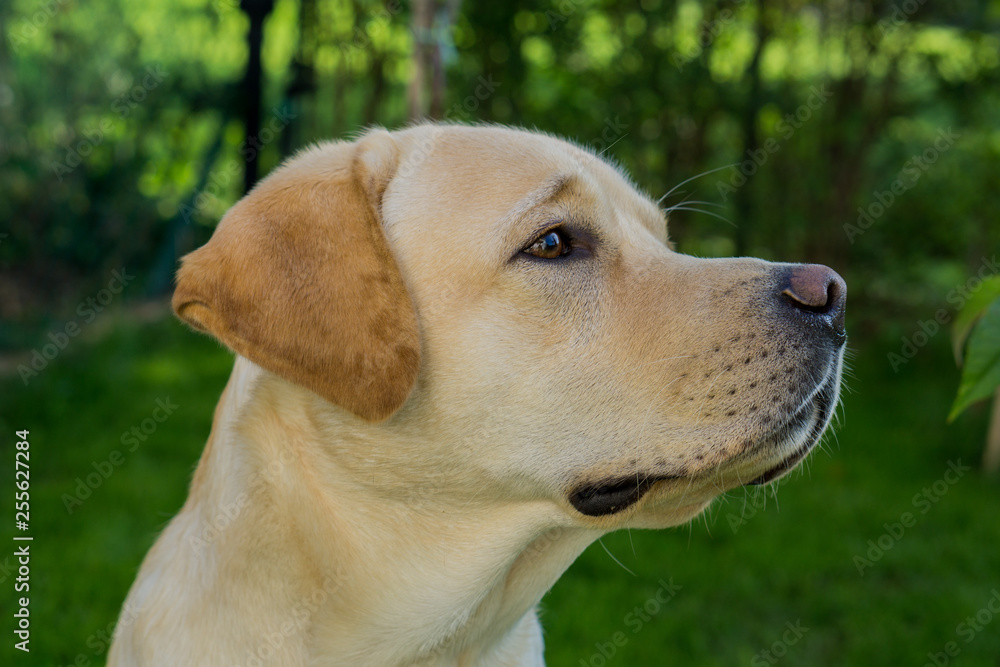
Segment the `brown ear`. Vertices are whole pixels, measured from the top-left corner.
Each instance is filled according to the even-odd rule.
[[[206,245],[183,258],[172,306],[179,317],[196,328],[211,333],[228,347],[268,370],[308,388],[371,422],[387,418],[405,402],[415,384],[420,358],[419,334],[414,308],[381,228],[380,198],[397,167],[396,145],[386,131],[369,134],[356,144],[338,143],[314,148],[298,156],[265,179],[227,213]]]

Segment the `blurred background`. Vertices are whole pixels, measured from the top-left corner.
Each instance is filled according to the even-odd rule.
[[[986,441],[1000,439],[989,397],[1000,375],[993,353],[1000,329],[979,326],[981,385],[951,410],[962,378],[958,363],[971,324],[996,292],[1000,235],[1000,2],[992,0],[866,2],[590,0],[490,3],[454,0],[166,0],[158,1],[11,0],[0,3],[0,432],[6,459],[0,469],[4,534],[14,534],[14,431],[31,430],[32,653],[13,648],[14,547],[0,549],[5,664],[101,665],[121,602],[157,532],[180,507],[233,359],[225,349],[174,321],[167,305],[178,258],[207,240],[219,218],[253,182],[299,148],[322,139],[351,137],[372,124],[395,128],[420,118],[520,125],[568,137],[621,164],[644,190],[670,207],[670,234],[681,252],[704,256],[742,255],[828,264],[848,279],[851,370],[836,435],[779,489],[732,491],[693,525],[662,532],[613,534],[589,549],[542,602],[549,665],[945,665],[1000,665],[1000,487]],[[656,593],[670,582],[680,588],[663,604]]]

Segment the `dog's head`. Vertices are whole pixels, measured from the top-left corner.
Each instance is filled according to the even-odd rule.
[[[361,481],[377,470],[387,491],[418,487],[458,498],[503,498],[505,502],[550,500],[574,522],[601,527],[670,525],[687,520],[726,488],[775,480],[800,462],[821,437],[837,401],[844,345],[845,283],[824,266],[772,263],[754,259],[700,259],[673,252],[662,211],[617,170],[586,150],[545,135],[503,128],[425,125],[394,133],[372,131],[356,142],[326,144],[303,152],[263,181],[225,216],[210,242],[184,259],[173,303],[179,316],[270,372],[317,394],[318,423],[329,425],[330,448]]]

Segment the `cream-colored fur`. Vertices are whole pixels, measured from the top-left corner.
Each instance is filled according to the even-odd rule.
[[[778,477],[799,462],[823,431],[838,396],[843,343],[843,284],[813,268],[748,259],[708,260],[679,255],[668,244],[663,213],[615,169],[585,150],[545,135],[503,128],[423,125],[395,133],[372,131],[356,143],[323,144],[296,157],[261,184],[226,217],[211,243],[185,260],[174,304],[182,318],[216,336],[239,353],[185,505],[149,552],[125,604],[110,657],[110,665],[421,665],[542,665],[542,635],[534,610],[544,594],[587,545],[606,532],[626,527],[660,528],[690,521],[725,489]],[[573,239],[573,253],[555,260],[522,252],[552,228]]]

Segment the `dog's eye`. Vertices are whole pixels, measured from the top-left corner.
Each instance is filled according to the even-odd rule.
[[[562,230],[550,230],[544,234],[522,252],[544,259],[554,259],[569,254],[572,250],[572,246],[568,237]]]

